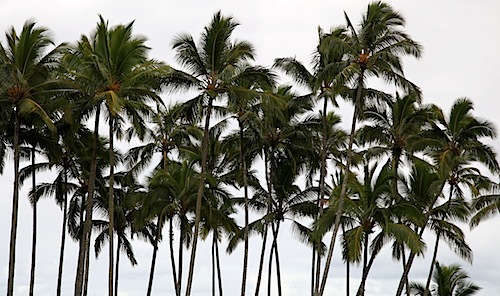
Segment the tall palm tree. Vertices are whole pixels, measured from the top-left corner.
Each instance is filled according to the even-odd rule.
[[[176,52],[177,61],[189,72],[178,72],[173,74],[167,82],[174,88],[196,88],[201,91],[195,98],[186,102],[186,113],[190,115],[201,115],[205,117],[202,145],[200,185],[198,189],[193,238],[190,263],[186,288],[186,296],[190,295],[192,286],[201,214],[203,192],[205,187],[210,121],[214,107],[214,102],[219,99],[231,89],[238,76],[235,70],[238,64],[254,58],[254,50],[252,45],[245,41],[238,41],[232,42],[231,37],[234,30],[239,24],[230,16],[223,16],[220,11],[215,13],[210,23],[202,31],[198,46],[189,34],[180,34],[173,40],[173,48]]]
[[[456,193],[462,199],[462,191],[459,185],[462,181],[477,195],[480,189],[489,189],[492,183],[476,169],[470,167],[473,162],[481,163],[493,173],[498,172],[499,166],[493,149],[482,142],[482,138],[493,138],[497,136],[493,125],[486,120],[478,118],[472,114],[473,104],[469,99],[463,98],[455,101],[450,111],[449,115],[445,116],[439,108],[435,108],[435,117],[432,128],[426,132],[422,133],[422,139],[414,146],[429,155],[438,168],[437,172],[444,184],[448,183],[450,190],[450,201]],[[411,252],[398,288],[397,296],[401,294],[403,283],[406,279],[415,254]],[[424,218],[425,224],[430,220],[433,211],[428,211]],[[430,200],[429,209],[435,206],[439,196],[436,196],[434,200]]]
[[[321,115],[322,123],[321,139],[319,177],[319,190],[317,202],[319,209],[318,215],[320,216],[323,211],[323,206],[322,201],[325,196],[325,180],[327,173],[327,157],[328,151],[327,142],[329,141],[328,134],[328,124],[327,120],[328,112],[328,104],[331,102],[334,106],[338,106],[336,99],[339,94],[344,90],[345,86],[337,81],[338,76],[343,68],[347,66],[348,62],[344,58],[343,52],[336,46],[325,49],[321,44],[327,35],[330,39],[337,38],[342,42],[346,42],[348,35],[345,27],[337,27],[332,29],[330,33],[326,34],[319,28],[318,31],[318,44],[314,53],[312,61],[313,72],[308,71],[306,67],[294,58],[281,58],[275,60],[275,66],[282,70],[293,78],[299,84],[307,87],[313,96],[313,98],[318,100],[323,99]],[[321,256],[317,256],[317,263],[313,268],[312,286],[318,290],[321,263]],[[313,257],[316,257],[316,248],[313,248]],[[318,242],[318,247],[321,243],[322,242]]]
[[[109,27],[108,22],[101,17],[96,30],[90,37],[82,36],[81,40],[68,57],[68,65],[73,66],[70,70],[70,74],[76,82],[87,87],[84,93],[88,95],[84,104],[90,104],[85,108],[92,111],[95,107],[95,126],[97,131],[101,106],[104,102],[107,111],[109,127],[110,155],[110,172],[108,201],[110,217],[109,234],[109,271],[108,290],[110,296],[114,296],[113,289],[113,258],[114,246],[113,242],[114,204],[114,172],[115,162],[113,156],[115,133],[120,132],[119,126],[124,119],[122,115],[126,116],[135,128],[138,134],[142,134],[145,129],[144,118],[150,114],[149,101],[161,105],[161,101],[156,92],[160,87],[160,78],[166,74],[169,68],[162,64],[148,58],[147,54],[149,49],[145,44],[146,39],[141,36],[133,36],[133,22],[128,24]],[[78,295],[81,285],[81,268],[78,268],[76,289]],[[90,228],[88,224],[83,235],[88,235]]]
[[[469,275],[457,264],[452,264],[448,266],[442,265],[436,262],[436,269],[433,274],[433,283],[430,296],[463,296],[476,295],[481,288],[472,282],[468,281]],[[419,283],[411,283],[411,289],[414,296],[424,296],[425,287]]]
[[[324,42],[324,46],[335,46],[340,43],[345,50],[346,56],[350,63],[344,68],[339,76],[344,77],[347,81],[352,82],[355,90],[352,95],[354,106],[349,143],[348,145],[345,171],[349,170],[352,163],[352,152],[357,120],[363,112],[369,93],[365,86],[367,78],[371,76],[379,77],[387,81],[392,82],[408,91],[418,88],[404,77],[401,59],[402,55],[420,56],[421,50],[420,45],[411,39],[403,30],[405,23],[404,18],[389,5],[381,2],[375,2],[368,5],[366,13],[362,17],[360,25],[356,29],[346,15],[347,26],[350,31],[351,39],[347,42],[339,42],[339,38],[333,38]],[[337,235],[340,225],[340,219],[347,188],[347,182],[348,178],[344,178],[339,198],[340,202],[335,220],[333,232],[323,274],[322,281],[315,295],[323,295]]]
[[[7,295],[14,295],[14,284],[15,256],[17,232],[19,189],[20,136],[20,118],[28,114],[35,114],[40,117],[50,130],[55,131],[55,127],[49,116],[44,110],[42,103],[42,91],[53,89],[56,85],[55,81],[51,78],[50,73],[57,65],[59,53],[63,46],[62,44],[48,51],[54,43],[47,28],[37,27],[33,21],[27,21],[19,35],[13,27],[6,33],[7,45],[0,44],[0,70],[5,79],[2,84],[1,100],[5,106],[11,110],[11,120],[14,124],[13,142],[14,158],[14,177],[11,234],[10,235],[9,265]]]

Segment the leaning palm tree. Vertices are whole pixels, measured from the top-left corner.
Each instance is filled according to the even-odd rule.
[[[436,268],[433,274],[433,283],[430,294],[432,296],[465,296],[476,295],[481,288],[472,282],[468,281],[469,275],[457,264],[452,264],[448,266],[441,265],[436,261]],[[425,288],[422,284],[413,282],[411,285],[412,294],[416,296],[421,296],[425,295]]]
[[[101,17],[95,32],[89,37],[83,36],[77,47],[73,49],[69,64],[74,66],[70,74],[76,82],[83,79],[82,84],[86,86],[85,93],[90,95],[85,103],[89,103],[87,110],[96,110],[95,121],[95,126],[98,126],[101,105],[104,104],[108,115],[110,150],[110,172],[108,201],[110,218],[109,233],[109,273],[108,288],[110,296],[114,296],[113,289],[113,257],[114,190],[114,139],[116,132],[120,136],[120,124],[124,121],[123,114],[127,117],[134,127],[139,135],[143,134],[145,127],[144,118],[149,116],[151,110],[147,103],[161,104],[161,100],[156,92],[160,87],[160,79],[170,69],[163,64],[148,58],[147,54],[149,49],[145,44],[146,39],[141,36],[133,36],[133,22],[128,24],[109,27],[108,22]],[[83,235],[88,235],[89,225]],[[81,279],[81,271],[76,276]],[[76,289],[79,290],[79,282]]]
[[[402,55],[420,56],[421,50],[420,45],[411,39],[403,30],[405,23],[404,18],[389,5],[381,2],[376,2],[369,4],[358,28],[354,27],[346,14],[347,26],[351,33],[351,39],[347,42],[343,42],[337,38],[332,38],[324,42],[325,48],[342,45],[346,50],[346,57],[351,63],[344,68],[339,76],[353,83],[354,90],[352,94],[354,109],[351,126],[351,131],[348,145],[345,171],[349,170],[352,164],[352,152],[357,120],[362,114],[368,98],[377,93],[369,91],[366,87],[366,80],[371,76],[380,77],[401,87],[407,91],[418,88],[404,77],[401,59]],[[323,295],[333,254],[337,234],[340,227],[340,221],[343,205],[341,201],[345,198],[348,178],[345,178],[339,196],[340,202],[335,220],[333,232],[322,278],[321,284],[315,292],[316,295]]]
[[[49,116],[44,110],[41,99],[46,91],[55,88],[56,82],[50,78],[51,71],[57,66],[59,53],[63,45],[56,47],[47,53],[48,48],[54,44],[47,28],[37,27],[33,21],[27,21],[19,35],[13,27],[6,33],[7,45],[0,44],[0,70],[4,79],[1,89],[0,98],[5,108],[9,108],[11,112],[10,119],[14,124],[13,142],[14,158],[14,180],[12,214],[12,222],[11,226],[9,260],[7,295],[13,295],[14,291],[15,258],[18,212],[19,190],[20,135],[20,119],[27,114],[35,114],[40,117],[48,128],[54,131],[55,127]]]
[[[177,72],[170,76],[167,82],[173,89],[192,88],[199,89],[200,93],[193,99],[186,102],[186,114],[190,116],[203,115],[205,119],[204,126],[204,134],[202,142],[201,169],[200,181],[197,196],[194,230],[194,235],[192,244],[190,264],[186,289],[186,296],[191,293],[200,223],[203,193],[205,186],[210,120],[215,107],[214,102],[219,99],[231,89],[237,76],[235,70],[238,64],[254,58],[254,52],[253,45],[245,41],[231,41],[231,36],[234,30],[239,24],[230,16],[223,16],[220,11],[215,13],[210,23],[204,28],[198,46],[194,41],[191,35],[185,34],[178,35],[173,42],[173,48],[176,52],[177,61],[186,68],[188,72]],[[244,296],[244,287],[241,292]]]

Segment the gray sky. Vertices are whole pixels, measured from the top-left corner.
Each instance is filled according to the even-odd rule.
[[[94,29],[100,14],[112,24],[125,23],[135,20],[134,32],[148,37],[148,45],[152,47],[151,56],[175,66],[171,44],[172,37],[181,32],[190,33],[197,40],[200,32],[217,10],[233,15],[241,24],[234,32],[234,38],[251,41],[257,49],[256,63],[269,67],[275,58],[293,56],[307,64],[317,39],[317,26],[327,29],[344,22],[343,10],[356,24],[369,1],[351,0],[326,1],[322,0],[300,1],[296,0],[264,1],[198,1],[192,0],[150,1],[48,0],[44,1],[4,0],[0,4],[0,29],[6,31],[13,25],[19,32],[25,20],[32,19],[52,30],[56,42],[75,42],[81,34],[88,34]],[[405,59],[405,72],[407,77],[422,88],[425,103],[435,103],[447,111],[456,98],[469,96],[474,102],[476,115],[500,124],[498,91],[500,62],[500,2],[493,0],[474,1],[452,0],[388,1],[406,17],[407,32],[424,46],[424,56],[419,60]],[[439,260],[445,263],[459,262],[468,270],[473,281],[484,288],[478,295],[500,295],[500,256],[499,217],[480,225],[467,236],[474,253],[474,264],[470,266],[449,252],[446,246],[442,245]],[[37,268],[36,296],[55,295],[61,213],[51,200],[44,200],[40,202],[39,225],[40,229]],[[310,251],[289,235],[288,226],[284,226],[280,242],[284,288],[284,296],[308,295]],[[28,190],[24,187],[21,193],[16,272],[16,295],[26,295],[28,290],[31,235],[31,211],[26,196]],[[6,292],[11,207],[12,166],[7,166],[4,175],[0,177],[0,258],[0,295]],[[133,245],[140,265],[134,268],[124,259],[121,266],[120,295],[145,295],[152,247],[141,241]],[[400,273],[400,265],[391,261],[389,252],[384,252],[377,260],[371,273],[367,288],[367,295],[390,295],[394,293]],[[211,275],[209,243],[199,248],[193,296],[211,295]],[[242,256],[240,247],[232,256],[223,258],[223,273],[226,296],[239,292]],[[154,295],[173,295],[170,271],[166,245],[161,245],[154,287]],[[107,260],[104,252],[101,259],[91,262],[90,295],[105,295],[107,281],[106,276]],[[72,293],[77,252],[76,243],[68,241],[63,288],[66,296]],[[328,295],[344,295],[343,267],[339,262],[335,262],[330,273],[327,291]],[[260,241],[254,238],[251,242],[249,291],[253,294]],[[412,279],[420,280],[426,276],[430,257],[417,259],[411,275]],[[175,95],[163,96],[167,103],[177,100]],[[339,113],[348,119],[350,110],[341,109]],[[432,248],[433,240],[428,236],[428,249]],[[498,152],[500,145],[496,141],[491,143]],[[353,276],[359,276],[359,271],[353,271]],[[352,289],[358,286],[354,280]]]

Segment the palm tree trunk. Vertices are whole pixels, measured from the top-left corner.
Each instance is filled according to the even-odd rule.
[[[319,191],[317,201],[317,206],[319,210],[316,219],[319,219],[323,213],[323,199],[325,195],[325,182],[326,170],[326,166],[327,132],[328,134],[327,128],[326,115],[328,103],[327,97],[325,97],[323,103],[322,126],[322,143],[320,155],[321,159],[320,168]],[[318,253],[316,265],[316,275],[314,281],[314,289],[317,291],[319,287],[321,268],[321,257]],[[321,238],[317,244],[317,249],[319,250],[321,243]]]
[[[29,295],[32,296],[34,295],[35,276],[36,262],[36,255],[37,233],[37,205],[38,199],[36,195],[35,189],[36,185],[35,164],[35,148],[33,144],[31,151],[31,163],[33,168],[32,175],[32,186],[31,197],[33,205],[32,238],[32,246],[31,263],[30,282]]]
[[[88,235],[87,242],[87,247],[86,245],[88,252],[86,253],[85,262],[84,274],[83,291],[83,296],[87,296],[88,292],[89,277],[90,257],[90,247],[91,235],[91,231]]]
[[[278,296],[282,296],[282,290],[281,273],[279,256],[278,247],[278,236],[280,224],[280,221],[278,221],[275,230],[273,230],[274,239],[273,240],[275,257],[276,267],[276,271],[278,287]]]
[[[116,256],[115,269],[114,288],[115,296],[119,295],[118,294],[118,290],[119,274],[119,268],[120,256],[121,240],[119,236],[117,236],[117,243]]]
[[[209,130],[210,120],[212,109],[213,97],[210,96],[209,99],[205,121],[204,132],[202,148],[201,171],[196,203],[195,215],[194,232],[191,250],[191,255],[188,274],[188,278],[186,288],[186,296],[190,296],[191,292],[194,270],[198,237],[199,235],[199,226],[201,218],[201,212],[203,192],[205,187],[206,173],[206,166],[208,154],[208,150]]]
[[[219,296],[223,296],[223,291],[222,278],[220,262],[219,249],[218,240],[215,240],[215,249],[217,272],[218,284],[219,292]]]
[[[108,290],[108,296],[114,296],[113,289],[113,282],[114,250],[114,167],[115,163],[114,158],[114,146],[113,119],[113,115],[110,115],[109,122],[109,161],[110,165],[109,174],[109,187],[108,204],[109,226],[109,251]]]
[[[16,244],[17,230],[19,199],[19,173],[20,151],[19,143],[20,131],[19,115],[18,111],[19,107],[16,106],[16,109],[14,113],[14,139],[13,143],[14,149],[14,174],[13,195],[11,227],[10,239],[9,260],[8,283],[7,292],[7,296],[14,296],[14,278],[15,272]]]
[[[266,177],[267,188],[268,190],[267,211],[266,218],[264,222],[264,231],[262,245],[260,258],[259,263],[259,267],[256,286],[255,296],[258,296],[260,291],[260,287],[262,276],[265,257],[265,251],[267,242],[268,226],[268,217],[271,211],[272,206],[271,199],[271,195],[272,185],[270,181],[269,173],[268,160],[268,152],[264,149],[264,162]]]
[[[272,269],[272,265],[274,253],[274,243],[271,244],[271,245],[268,262],[268,273],[267,292],[267,296],[271,296],[271,281]]]
[[[261,251],[259,262],[259,267],[258,272],[256,285],[255,296],[258,296],[260,292],[260,287],[262,278],[263,268],[265,257],[265,253],[267,241],[268,226],[266,221],[265,223],[263,236]]]
[[[93,149],[89,175],[88,190],[85,211],[85,220],[81,239],[83,240],[82,245],[83,246],[79,252],[77,268],[75,284],[75,296],[82,296],[82,291],[85,266],[85,262],[88,257],[90,241],[90,234],[92,223],[92,216],[93,200],[95,188],[96,171],[97,163],[97,149],[99,134],[98,134],[100,111],[99,106],[96,111],[94,129]]]
[[[403,244],[402,244],[398,247],[401,248],[401,258],[403,270],[404,271],[406,264],[407,260],[406,259],[405,249]],[[407,278],[405,283],[406,289],[406,295],[409,296],[410,296],[409,282]]]
[[[357,118],[361,109],[361,103],[364,80],[364,71],[363,68],[359,76],[354,109],[351,126],[351,130],[348,144],[346,164],[344,171],[344,177],[341,188],[338,207],[335,217],[334,227],[326,260],[322,278],[320,288],[317,292],[317,296],[323,296],[324,290],[325,288],[329,270],[331,263],[337,235],[340,227],[340,221],[342,214],[344,200],[346,196],[347,187],[352,159],[352,151],[356,127]]]
[[[350,294],[350,263],[348,258],[346,258],[346,296],[349,296]],[[343,237],[345,234],[345,226],[346,225],[342,224],[342,229]],[[348,253],[349,252],[347,243],[346,245],[346,253]]]
[[[177,273],[174,254],[173,241],[173,219],[171,216],[169,219],[169,241],[170,259],[172,270],[173,279],[176,296],[180,296],[180,280],[178,281],[177,277]]]
[[[58,277],[56,293],[56,296],[61,296],[62,277],[63,273],[64,253],[65,247],[67,216],[67,201],[68,197],[67,190],[67,167],[64,163],[64,187],[63,214],[63,218],[61,236],[61,241],[59,261]]]
[[[153,279],[154,275],[156,262],[157,254],[159,243],[159,239],[161,232],[162,227],[161,224],[161,215],[158,215],[157,220],[157,231],[153,247],[153,251],[151,264],[149,277],[147,293],[147,296],[150,296],[152,292]]]
[[[316,271],[316,246],[313,246],[312,250],[311,261],[311,278],[310,295],[313,296],[314,296],[314,292],[316,289],[315,283],[316,283],[315,279]]]
[[[212,242],[211,254],[212,272],[212,276],[211,274],[212,280],[212,296],[215,296],[216,277],[215,275],[216,273],[215,253],[215,233],[214,231]]]
[[[180,227],[181,227],[179,243],[178,260],[179,265],[178,272],[178,277],[177,288],[178,286],[179,296],[180,296],[182,285],[183,265],[183,243],[185,236],[185,231],[186,223],[184,219],[182,219],[181,222]]]
[[[358,286],[357,296],[364,296],[365,288],[365,284],[367,276],[368,270],[367,272],[368,260],[368,237],[367,233],[365,233],[364,238],[364,243],[363,258],[362,277],[360,284],[359,288]]]
[[[243,124],[240,117],[238,117],[239,128],[240,146],[240,160],[242,167],[242,171],[244,191],[244,213],[245,217],[244,237],[244,249],[243,268],[242,277],[241,296],[245,296],[246,285],[248,264],[249,237],[249,232],[248,228],[249,222],[248,185],[247,174],[247,167],[245,157],[243,141]]]
[[[439,243],[440,237],[440,232],[438,231],[437,230],[436,239],[433,255],[431,262],[431,266],[429,270],[428,278],[427,279],[425,288],[423,296],[427,296],[429,295],[429,291],[430,285],[432,279],[432,275],[437,257]]]

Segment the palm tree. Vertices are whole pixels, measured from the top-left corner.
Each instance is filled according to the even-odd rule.
[[[254,58],[253,46],[247,41],[231,41],[231,36],[234,30],[239,24],[230,16],[223,16],[220,11],[215,13],[210,23],[204,28],[198,46],[189,34],[180,34],[173,40],[173,48],[176,52],[177,61],[190,72],[178,72],[170,76],[167,82],[173,89],[180,88],[197,88],[202,91],[193,99],[186,102],[186,114],[191,115],[204,115],[205,119],[204,128],[204,134],[202,142],[201,172],[197,198],[193,238],[190,263],[186,291],[186,295],[190,295],[193,278],[202,203],[202,198],[205,185],[210,121],[214,107],[214,102],[228,92],[234,84],[235,79],[239,79],[238,73],[234,73],[238,64]]]
[[[396,93],[396,97],[385,104],[372,106],[365,109],[363,113],[363,118],[365,125],[358,130],[358,137],[361,145],[368,147],[366,153],[368,157],[377,157],[385,155],[389,155],[393,176],[398,176],[401,164],[406,160],[407,162],[413,153],[412,145],[419,137],[421,132],[429,128],[429,122],[431,115],[432,106],[421,106],[419,103],[420,99],[415,91],[401,96]],[[392,184],[393,202],[401,201],[398,188],[398,178],[392,178],[391,182]],[[398,251],[398,260],[401,259],[403,267],[406,265],[406,257],[404,246],[400,245],[401,250]],[[404,217],[397,218],[402,221]]]
[[[199,178],[199,173],[194,170],[195,161],[184,160],[181,162],[171,162],[166,170],[162,169],[155,170],[148,181],[149,192],[143,208],[154,210],[149,216],[160,215],[169,221],[169,239],[170,257],[175,293],[176,296],[181,296],[183,268],[183,254],[184,246],[189,246],[192,240],[192,222],[189,218],[195,209],[197,189]],[[178,265],[176,266],[174,255],[173,242],[173,227],[174,219],[176,219],[179,226]]]
[[[346,14],[347,26],[351,32],[350,41],[341,43],[337,37],[325,41],[324,46],[335,46],[342,45],[350,64],[344,68],[339,76],[353,83],[355,90],[353,94],[354,107],[345,170],[349,170],[352,164],[352,152],[357,120],[362,114],[370,93],[366,88],[366,79],[370,76],[380,77],[387,81],[392,82],[408,91],[418,88],[404,77],[401,60],[401,55],[420,56],[421,48],[419,44],[414,41],[402,30],[405,23],[404,18],[389,5],[381,2],[375,2],[368,5],[366,12],[363,16],[358,29],[354,27]],[[340,195],[340,201],[336,217],[332,236],[321,283],[315,295],[323,295],[337,234],[340,226],[340,219],[347,188],[347,182],[348,178],[344,178]]]
[[[475,295],[481,288],[472,282],[468,281],[469,275],[457,264],[452,264],[448,266],[444,266],[436,262],[436,269],[433,274],[433,283],[430,296],[464,296]],[[425,295],[425,287],[419,283],[415,283],[411,283],[411,288],[413,295],[418,296]]]
[[[52,132],[56,129],[41,103],[41,92],[55,88],[56,84],[51,78],[50,73],[57,65],[59,52],[63,46],[57,46],[50,51],[46,52],[53,43],[47,28],[37,27],[35,23],[27,20],[19,36],[13,27],[6,35],[7,47],[0,43],[0,66],[4,79],[2,86],[1,100],[5,106],[11,110],[11,119],[14,123],[13,143],[14,157],[14,179],[11,232],[10,237],[9,263],[7,295],[14,295],[14,277],[19,195],[19,173],[20,151],[20,118],[29,114],[35,114],[41,118],[45,124]]]
[[[168,171],[168,165],[171,161],[168,154],[176,150],[180,155],[193,153],[193,147],[192,138],[196,139],[200,139],[201,130],[197,127],[184,122],[181,117],[182,105],[177,104],[165,110],[160,106],[158,110],[154,115],[152,120],[153,126],[151,130],[147,130],[145,138],[146,144],[130,149],[125,156],[125,161],[130,169],[130,173],[137,174],[143,171],[151,162],[155,153],[161,153],[161,163],[156,166],[157,170],[163,169],[164,171]],[[166,198],[160,198],[160,203],[154,207],[159,211],[154,211],[146,210],[144,214],[147,218],[152,215],[157,217],[157,231],[155,239],[150,272],[147,295],[151,295],[157,253],[163,227],[165,220],[173,218],[173,199]],[[176,276],[174,274],[174,284],[177,286]],[[148,195],[149,198],[157,199],[151,195]],[[152,208],[149,206],[144,208],[147,209]],[[132,128],[131,132],[135,131]]]
[[[126,25],[118,25],[110,28],[105,20],[101,16],[95,32],[89,37],[84,36],[68,58],[68,65],[73,66],[70,70],[70,74],[76,82],[87,87],[84,93],[88,95],[85,104],[90,104],[85,109],[90,110],[96,109],[95,118],[96,138],[101,105],[104,101],[109,121],[110,163],[109,194],[108,199],[110,219],[109,232],[109,276],[108,285],[109,295],[113,296],[113,258],[114,246],[113,242],[114,214],[114,173],[115,161],[113,156],[115,132],[120,135],[119,125],[123,121],[122,114],[126,115],[140,136],[146,128],[143,119],[150,114],[150,107],[145,103],[150,102],[161,104],[161,100],[155,91],[160,88],[160,78],[166,74],[169,68],[158,62],[148,59],[147,54],[149,49],[145,44],[145,37],[132,35],[133,22]],[[79,294],[81,283],[81,258],[77,275],[76,293]],[[90,228],[89,221],[83,235],[88,235]],[[91,220],[87,216],[86,221]],[[91,195],[88,200],[92,200]],[[87,209],[92,207],[87,205]]]
[[[318,217],[322,214],[323,210],[322,201],[325,195],[325,180],[327,173],[328,133],[327,111],[329,102],[338,107],[336,98],[346,86],[336,82],[341,71],[347,64],[346,60],[343,60],[344,54],[336,47],[328,48],[328,50],[323,50],[321,43],[325,40],[325,36],[332,38],[337,38],[342,41],[346,41],[347,38],[346,29],[342,27],[332,28],[331,33],[325,34],[320,28],[318,31],[319,43],[313,55],[312,65],[314,73],[309,72],[305,66],[294,58],[281,58],[275,60],[275,66],[282,70],[293,78],[300,85],[308,87],[314,99],[323,99],[321,115],[322,123],[321,139],[320,160],[319,190],[317,204],[319,208]],[[312,285],[316,290],[318,289],[321,263],[321,256],[317,256],[317,264],[312,266],[313,272]],[[313,248],[313,257],[316,257],[316,248]]]
[[[462,181],[471,189],[473,194],[477,195],[481,189],[490,189],[492,183],[475,168],[470,167],[473,162],[481,163],[494,173],[498,172],[499,166],[493,149],[482,142],[482,138],[494,138],[496,134],[494,127],[490,122],[476,117],[471,114],[473,107],[472,103],[469,99],[463,98],[455,101],[447,117],[439,108],[435,108],[435,120],[432,125],[432,129],[422,133],[422,140],[417,141],[415,147],[429,155],[438,168],[438,173],[442,181],[449,184],[449,201],[455,194],[459,198],[463,198],[463,194],[459,185]],[[415,254],[411,252],[399,286],[397,296],[401,294],[403,282],[408,275]],[[436,196],[434,200],[430,200],[429,210],[435,206],[439,196]],[[424,219],[426,225],[431,217],[433,211],[428,211]]]

